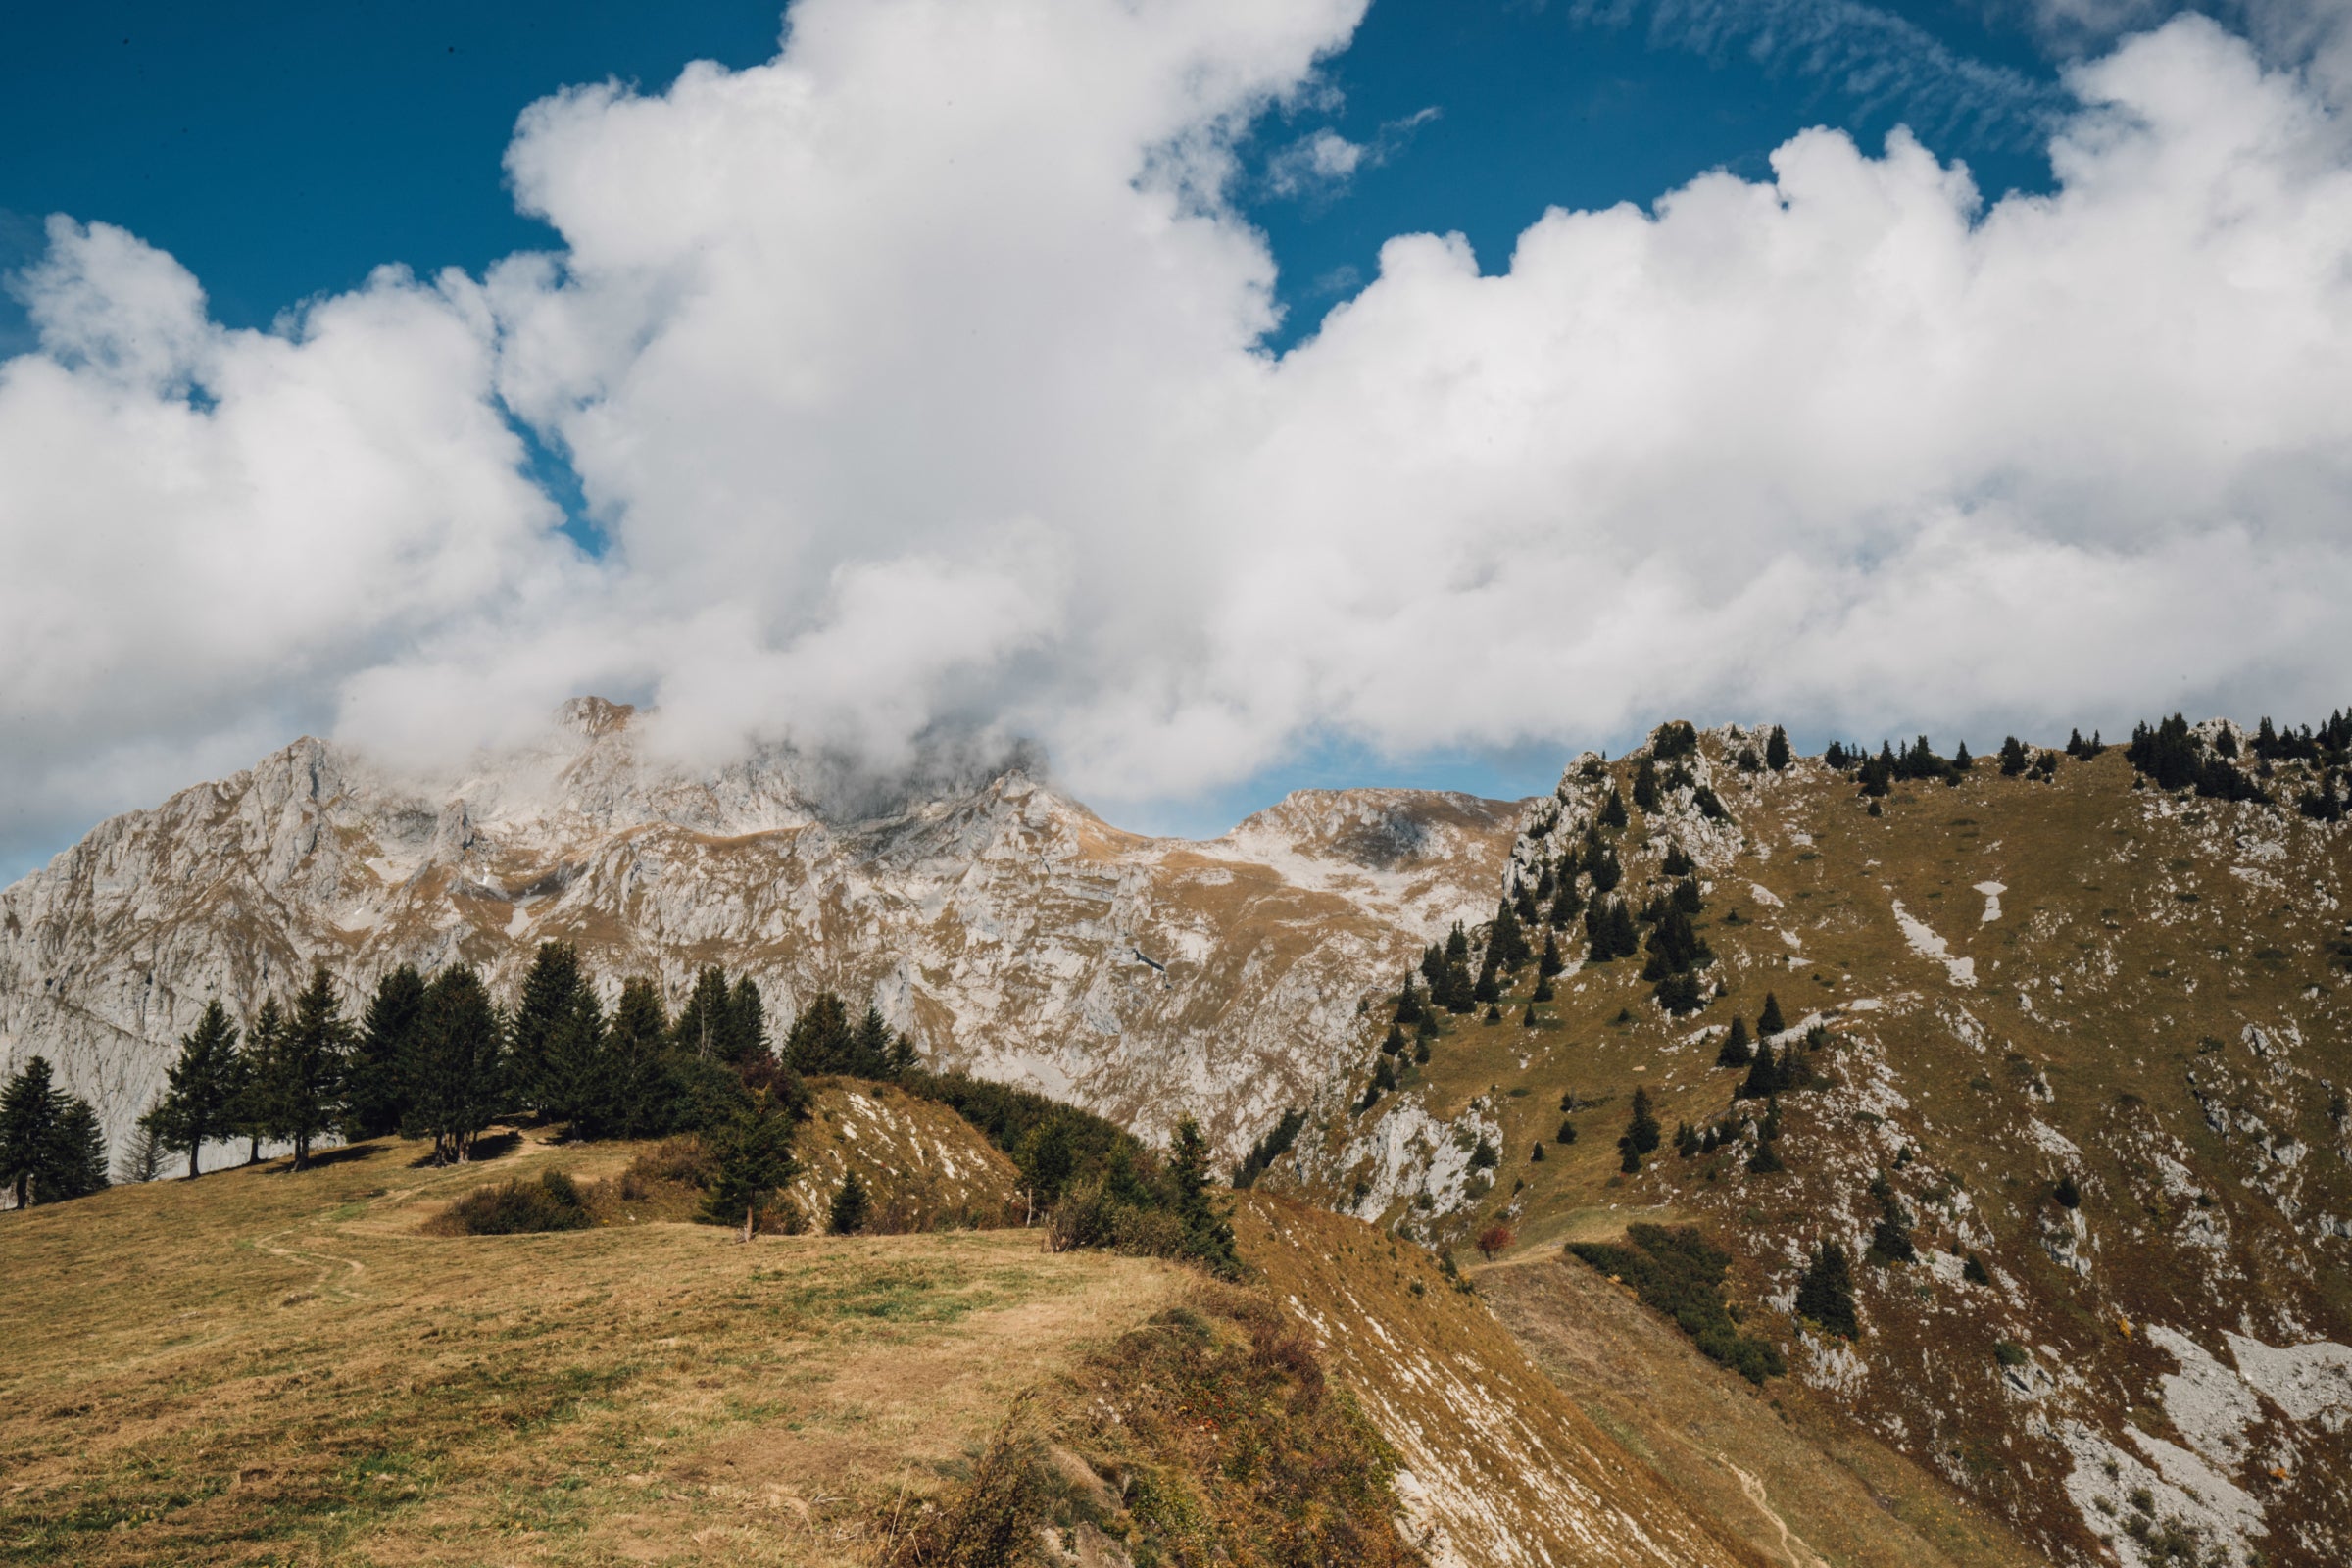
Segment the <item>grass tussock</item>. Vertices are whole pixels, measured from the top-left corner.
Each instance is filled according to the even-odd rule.
[[[1348,1397],[1330,1385],[1312,1347],[1261,1293],[1204,1283],[1188,1298],[1098,1351],[1040,1403],[1026,1403],[996,1436],[960,1487],[900,1525],[883,1560],[891,1568],[956,1568],[1106,1559],[1112,1547],[1138,1565],[1223,1561],[1299,1568],[1330,1563],[1399,1565],[1419,1561],[1397,1530],[1393,1479],[1398,1460]]]

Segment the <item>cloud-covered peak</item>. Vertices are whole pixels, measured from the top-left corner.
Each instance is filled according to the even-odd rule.
[[[1133,800],[1211,789],[1334,734],[1394,752],[1608,736],[1667,711],[1772,715],[1839,732],[2106,724],[2163,706],[2303,712],[2340,703],[2352,557],[2352,169],[2324,99],[2211,22],[2180,20],[2077,70],[2057,133],[2055,193],[1985,203],[1967,175],[1901,132],[1874,151],[1826,129],[1789,140],[1763,180],[1710,173],[1642,209],[1544,213],[1486,270],[1457,236],[1398,235],[1371,282],[1288,354],[1269,354],[1274,261],[1230,202],[1243,131],[1346,42],[1361,6],[1329,0],[1137,5],[1095,0],[803,0],[771,64],[693,68],[661,95],[583,87],[529,109],[507,160],[518,201],[555,226],[563,248],[427,284],[390,270],[265,334],[220,331],[184,270],[119,231],[64,224],[25,284],[44,346],[0,368],[0,655],[25,676],[0,694],[21,841],[249,757],[316,716],[388,752],[460,757],[590,689],[643,703],[643,745],[706,760],[775,741],[882,773],[1034,739],[1077,794]],[[569,458],[611,550],[584,561],[527,472],[517,422]]]

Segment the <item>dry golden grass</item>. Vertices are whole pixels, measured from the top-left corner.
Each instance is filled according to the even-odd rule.
[[[1527,1250],[1512,1260],[1469,1271],[1497,1318],[1592,1419],[1642,1459],[1690,1506],[1744,1537],[1774,1559],[1808,1568],[1817,1559],[1859,1568],[2026,1568],[2045,1560],[1899,1455],[1884,1447],[1793,1383],[1777,1379],[1760,1398],[1735,1372],[1707,1361],[1672,1323],[1642,1305],[1631,1292],[1573,1260]]]
[[[1237,1204],[1235,1224],[1243,1254],[1313,1335],[1330,1376],[1350,1392],[1398,1450],[1404,1469],[1397,1481],[1412,1532],[1425,1534],[1435,1556],[1449,1548],[1462,1563],[1759,1565],[1772,1560],[1684,1498],[1591,1419],[1522,1352],[1503,1326],[1474,1298],[1454,1290],[1424,1251],[1356,1221],[1266,1195],[1250,1194]]]
[[[73,1204],[0,1217],[0,1317],[10,1328],[0,1371],[0,1561],[74,1563],[835,1563],[863,1561],[893,1500],[938,1490],[978,1452],[1016,1394],[1165,1306],[1183,1276],[1152,1260],[1041,1252],[1034,1236],[1012,1230],[844,1239],[764,1238],[746,1248],[717,1228],[643,1219],[547,1236],[450,1238],[422,1234],[426,1218],[480,1182],[559,1167],[585,1181],[618,1176],[634,1146],[551,1147],[534,1141],[485,1166],[418,1169],[416,1144],[366,1144],[300,1177],[271,1166],[113,1191]]]

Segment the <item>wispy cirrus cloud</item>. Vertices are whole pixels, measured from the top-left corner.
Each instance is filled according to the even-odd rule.
[[[1567,14],[1588,24],[1627,27],[1646,17],[1649,36],[1659,46],[1687,49],[1719,59],[1740,54],[1775,72],[1814,78],[1850,96],[1868,113],[1886,113],[1932,138],[1959,132],[1988,146],[2020,151],[2040,145],[2067,112],[2072,100],[2058,84],[1958,54],[1929,32],[1892,12],[1854,0],[1569,0]]]

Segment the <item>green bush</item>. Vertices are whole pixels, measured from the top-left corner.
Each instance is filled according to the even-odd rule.
[[[1723,1282],[1731,1258],[1705,1242],[1697,1228],[1634,1224],[1628,1229],[1628,1244],[1571,1243],[1566,1250],[1597,1270],[1632,1285],[1644,1303],[1672,1318],[1705,1354],[1758,1384],[1785,1371],[1784,1359],[1770,1343],[1740,1334],[1723,1298]]]
[[[572,1180],[561,1172],[549,1171],[534,1183],[516,1179],[477,1189],[450,1205],[441,1218],[441,1226],[447,1233],[482,1236],[564,1231],[588,1228],[593,1222]]]

